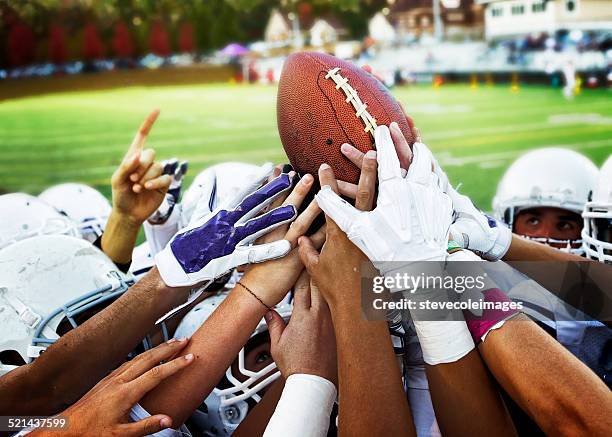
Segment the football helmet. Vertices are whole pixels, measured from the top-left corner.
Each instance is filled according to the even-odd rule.
[[[13,244],[0,250],[0,325],[2,329],[0,336],[0,376],[19,365],[31,362],[62,335],[83,322],[92,314],[126,291],[131,282],[103,252],[83,239],[60,235],[32,237]]]
[[[246,416],[251,408],[261,400],[260,392],[281,376],[274,361],[259,371],[249,370],[245,364],[245,348],[242,348],[236,358],[238,375],[234,373],[236,366],[230,366],[222,379],[191,417],[192,422],[207,436],[230,436]],[[222,292],[208,298],[197,305],[184,317],[175,332],[175,338],[185,337],[189,338],[200,327],[227,296],[227,292]],[[283,318],[287,322],[291,316],[292,307],[287,298],[274,308]],[[249,342],[253,341],[256,337],[261,338],[261,334],[267,333],[267,326],[263,318],[251,336]]]
[[[584,219],[584,227],[582,231],[583,246],[587,257],[601,262],[612,263],[612,154],[603,165],[598,176],[597,183],[593,190],[590,200],[586,205],[582,215]]]
[[[531,150],[518,158],[508,169],[502,177],[493,200],[493,212],[496,218],[504,222],[513,228],[514,219],[521,210],[540,207],[552,207],[570,211],[577,214],[581,214],[588,199],[589,193],[595,185],[598,171],[596,166],[586,157],[572,150],[554,147]],[[548,244],[554,243],[567,245],[567,250],[576,253],[582,253],[582,248],[572,249],[572,247],[581,244],[581,240],[555,240],[548,238],[528,238]]]
[[[78,226],[83,238],[93,243],[98,238],[102,235],[107,221],[111,211],[111,204],[100,192],[89,186],[78,183],[63,183],[49,188],[42,192],[38,197],[53,207],[62,214],[73,220]]]
[[[132,255],[132,261],[130,267],[130,272],[133,276],[135,281],[138,281],[155,266],[153,254],[152,256],[149,246],[149,243],[145,241],[139,245],[134,248]]]
[[[248,184],[252,182],[253,178],[260,172],[261,167],[251,164],[236,162],[226,162],[217,164],[205,169],[197,175],[183,196],[182,205],[182,213],[181,222],[183,227],[187,226],[193,214],[201,196],[206,193],[210,193],[209,211],[213,211],[220,203],[233,198]],[[207,186],[212,181],[214,187],[207,187]]]
[[[31,237],[39,235],[45,235],[62,234],[80,237],[81,235],[75,223],[69,218],[59,213],[51,206],[42,200],[25,193],[8,193],[0,196],[0,232],[0,249],[5,247],[12,243]]]

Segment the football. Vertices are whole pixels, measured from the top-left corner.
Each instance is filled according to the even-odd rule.
[[[343,143],[352,144],[364,153],[374,147],[374,130],[379,125],[388,125],[393,121],[397,122],[410,145],[414,142],[412,128],[400,105],[376,77],[355,65],[327,54],[311,52],[302,52],[290,55],[284,65],[279,84],[277,99],[277,124],[283,147],[294,169],[300,174],[309,173],[316,177],[320,165],[327,162],[332,168],[337,178],[349,182],[358,183],[359,173],[358,168],[342,154],[340,148]]]

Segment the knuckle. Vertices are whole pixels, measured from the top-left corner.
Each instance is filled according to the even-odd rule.
[[[364,189],[360,189],[357,191],[356,198],[357,200],[362,201],[366,201],[368,200],[370,196],[370,192],[368,190]]]
[[[161,377],[162,375],[162,371],[161,366],[158,365],[149,370],[149,374],[152,378],[157,379]]]

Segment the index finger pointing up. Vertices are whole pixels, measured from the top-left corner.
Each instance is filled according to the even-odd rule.
[[[159,109],[154,109],[147,117],[142,123],[131,144],[127,155],[130,156],[138,152],[142,151],[146,138],[148,134],[159,115],[160,111]]]

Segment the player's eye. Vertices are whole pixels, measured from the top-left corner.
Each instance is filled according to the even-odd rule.
[[[538,217],[533,216],[527,219],[527,224],[534,226],[536,226],[541,223]]]
[[[574,223],[567,221],[561,221],[557,223],[557,228],[562,231],[569,231],[574,229],[575,227]]]
[[[271,360],[271,357],[269,353],[267,352],[262,352],[258,354],[256,358],[256,362],[257,364],[261,364]]]

